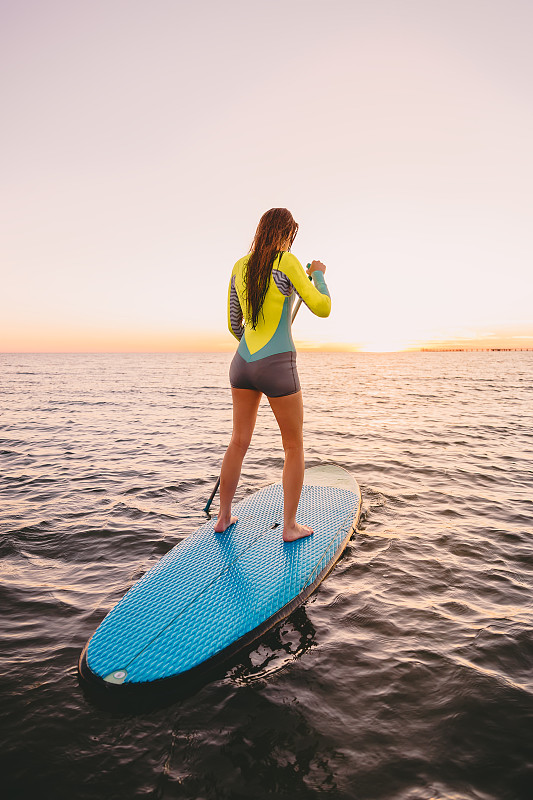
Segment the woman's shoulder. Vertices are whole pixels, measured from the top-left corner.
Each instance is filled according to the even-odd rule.
[[[237,262],[235,262],[232,272],[232,276],[237,274],[242,271],[242,270],[245,265],[245,264],[249,258],[250,254],[249,253],[244,256],[240,258]]]
[[[288,251],[283,251],[282,257],[282,261],[287,261],[291,263],[301,264],[300,263],[298,259],[292,252]]]
[[[278,267],[277,263],[275,268],[279,269],[287,274],[295,270],[302,270],[303,266],[296,256],[292,252],[284,251],[281,258],[280,262]]]

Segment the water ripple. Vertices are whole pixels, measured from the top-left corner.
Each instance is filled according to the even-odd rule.
[[[1,356],[6,403],[0,417],[2,530],[0,561],[2,610],[3,751],[5,795],[11,798],[192,798],[329,798],[340,800],[529,800],[533,795],[533,690],[532,393],[533,357],[530,353],[429,354],[299,354],[299,369],[305,397],[305,440],[308,466],[328,460],[342,464],[360,480],[365,500],[359,528],[337,566],[310,601],[228,666],[226,673],[193,696],[158,709],[121,711],[93,706],[76,685],[76,661],[84,642],[125,591],[168,550],[206,520],[202,511],[217,476],[231,426],[231,399],[227,381],[230,354]],[[263,403],[236,499],[280,478],[283,460],[279,433],[267,403]]]

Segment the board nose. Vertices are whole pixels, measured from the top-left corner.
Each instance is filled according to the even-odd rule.
[[[116,670],[109,674],[110,675],[105,676],[103,680],[108,683],[115,684],[123,684],[128,675],[127,670],[123,669],[119,669],[121,670]]]

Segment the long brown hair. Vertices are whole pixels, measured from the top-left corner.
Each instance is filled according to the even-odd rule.
[[[252,244],[244,277],[246,301],[248,308],[248,315],[251,321],[252,329],[256,328],[262,307],[268,288],[275,257],[280,251],[283,245],[287,242],[289,251],[298,230],[298,225],[287,208],[273,208],[263,214],[259,222]]]

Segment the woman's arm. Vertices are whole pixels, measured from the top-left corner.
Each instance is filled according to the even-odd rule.
[[[241,306],[235,286],[235,275],[232,275],[229,286],[228,293],[228,305],[227,309],[228,319],[228,329],[236,339],[240,340],[244,332],[244,328],[242,323],[243,317]]]
[[[291,253],[285,253],[276,269],[287,276],[298,294],[313,313],[321,317],[329,316],[331,309],[331,301],[322,269],[318,268],[312,269],[313,284],[309,281],[308,276],[298,259]],[[312,262],[323,267],[322,262]]]

